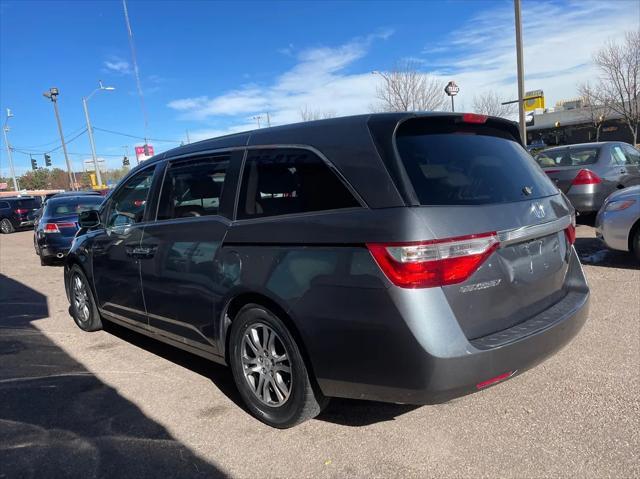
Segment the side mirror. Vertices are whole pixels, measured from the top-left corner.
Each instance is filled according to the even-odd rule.
[[[100,224],[100,218],[98,210],[88,210],[80,212],[79,217],[78,223],[81,228],[92,228]]]

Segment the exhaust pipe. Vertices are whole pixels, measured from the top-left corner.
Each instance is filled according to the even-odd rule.
[[[62,253],[57,253],[56,256],[58,259],[62,259],[64,256],[64,254]]]

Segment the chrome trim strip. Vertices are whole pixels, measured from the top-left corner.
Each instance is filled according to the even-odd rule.
[[[501,246],[507,246],[511,244],[522,242],[548,235],[564,230],[573,222],[570,216],[565,216],[558,219],[540,224],[526,226],[513,229],[500,231],[497,233]]]

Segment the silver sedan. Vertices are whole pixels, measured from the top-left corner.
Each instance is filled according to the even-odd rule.
[[[596,234],[610,249],[632,252],[640,262],[640,186],[634,186],[614,192],[607,198],[597,215],[596,222]]]

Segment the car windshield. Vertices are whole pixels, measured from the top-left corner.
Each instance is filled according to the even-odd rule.
[[[506,137],[505,133],[495,128],[469,125],[438,128],[435,124],[422,129],[418,123],[400,128],[397,135],[396,142],[400,156],[421,205],[477,205],[512,202],[533,199],[556,194],[557,190],[547,177],[542,173],[528,153],[514,139]]]
[[[592,147],[574,147],[570,148],[554,149],[544,151],[538,154],[535,159],[541,167],[574,166],[582,166],[596,163],[599,155],[600,148]]]
[[[79,198],[77,197],[61,199],[52,199],[47,203],[47,207],[49,216],[57,216],[78,214],[83,211],[97,209],[104,199],[101,197],[88,196]]]

